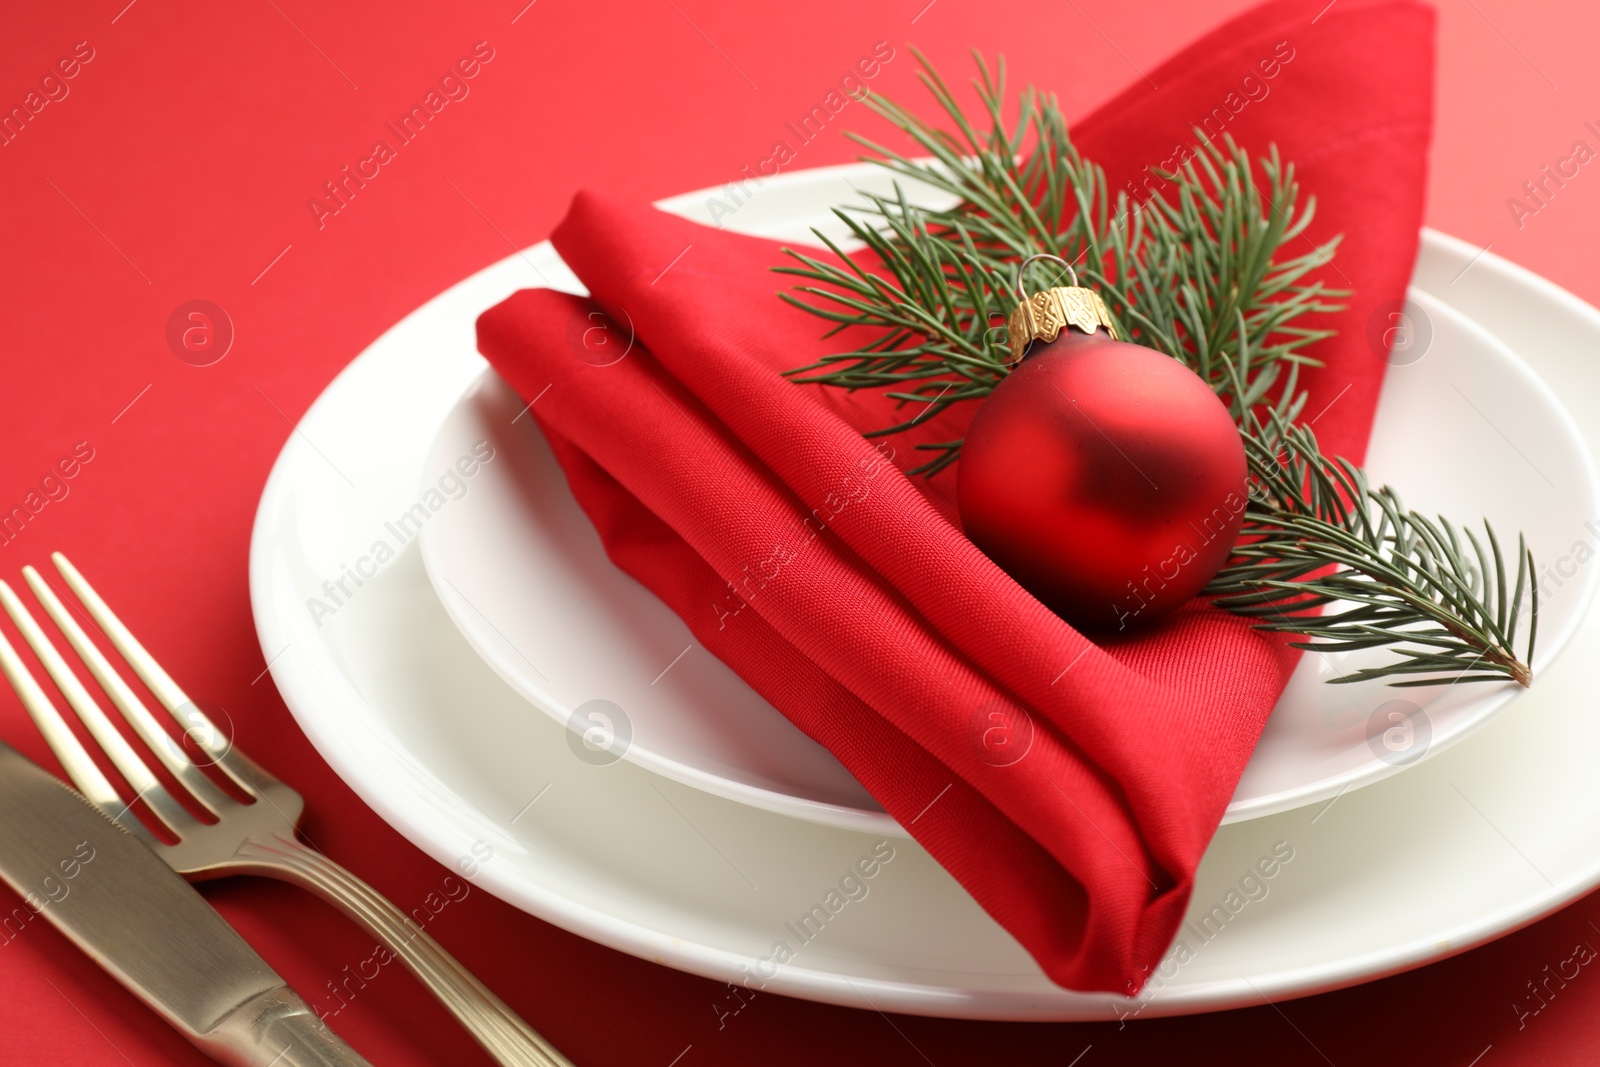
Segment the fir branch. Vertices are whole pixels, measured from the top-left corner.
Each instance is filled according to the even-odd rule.
[[[884,168],[953,196],[954,206],[933,210],[911,203],[902,190],[835,213],[880,266],[865,268],[824,237],[842,266],[790,249],[795,265],[777,269],[803,281],[782,298],[834,324],[828,335],[856,326],[859,346],[790,372],[798,380],[850,389],[883,388],[899,402],[920,404],[915,416],[872,433],[902,432],[962,401],[982,398],[1010,373],[1009,352],[994,323],[1012,308],[1015,263],[1041,252],[1074,262],[1081,280],[1101,291],[1122,336],[1178,358],[1212,386],[1239,422],[1252,481],[1243,530],[1232,557],[1206,590],[1225,609],[1255,619],[1259,629],[1301,635],[1295,646],[1328,653],[1387,647],[1395,657],[1336,679],[1342,682],[1397,678],[1396,686],[1434,685],[1443,677],[1530,683],[1539,611],[1533,557],[1519,535],[1513,576],[1493,528],[1474,531],[1406,508],[1391,487],[1372,489],[1358,466],[1323,454],[1310,427],[1298,425],[1306,395],[1297,387],[1299,367],[1316,364],[1305,349],[1332,334],[1304,318],[1339,309],[1334,292],[1310,276],[1333,257],[1338,240],[1313,246],[1305,236],[1315,204],[1300,205],[1294,170],[1273,151],[1258,161],[1265,193],[1250,158],[1231,141],[1204,144],[1145,201],[1109,193],[1103,172],[1077,154],[1054,97],[1027,90],[1012,128],[1003,122],[1004,60],[993,71],[980,57],[974,84],[989,126],[981,131],[966,118],[952,91],[919,53],[920,76],[954,129],[937,128],[891,101],[869,96],[867,103],[931,158],[914,159],[860,138]],[[960,440],[918,445],[937,456],[912,473],[934,474],[959,458]],[[1041,264],[1023,281],[1031,292],[1058,283]],[[1525,653],[1516,652],[1525,619]]]
[[[1252,484],[1242,536],[1229,562],[1204,591],[1226,610],[1258,619],[1259,629],[1303,635],[1295,647],[1327,653],[1388,646],[1397,658],[1334,679],[1346,683],[1420,674],[1391,684],[1400,687],[1438,684],[1441,675],[1452,675],[1455,682],[1512,680],[1529,686],[1537,632],[1538,598],[1533,555],[1519,534],[1512,579],[1498,537],[1486,521],[1482,540],[1471,530],[1406,508],[1396,489],[1369,487],[1364,472],[1346,460],[1324,456],[1310,427],[1296,425],[1281,411],[1271,411],[1264,421],[1250,417],[1244,437]],[[1516,646],[1525,602],[1528,627],[1524,653],[1519,657]]]
[[[985,396],[1010,370],[1002,329],[994,328],[1013,304],[1014,263],[1036,253],[1052,253],[1075,264],[1082,281],[1101,291],[1123,336],[1181,359],[1224,396],[1237,418],[1273,390],[1285,365],[1314,362],[1302,351],[1329,332],[1297,323],[1306,314],[1339,310],[1330,300],[1342,295],[1307,276],[1332,258],[1338,239],[1316,246],[1303,238],[1315,204],[1301,208],[1294,173],[1273,151],[1259,163],[1269,191],[1263,196],[1250,157],[1229,140],[1221,147],[1208,142],[1166,180],[1170,187],[1141,203],[1108,189],[1102,169],[1080,158],[1055,98],[1030,89],[1022,94],[1018,119],[1009,130],[1001,116],[1006,96],[1004,60],[992,70],[979,56],[975,86],[989,126],[981,132],[969,122],[950,88],[919,54],[920,76],[956,132],[933,126],[890,100],[871,95],[865,102],[931,157],[917,160],[857,136],[884,168],[954,196],[955,206],[935,210],[910,203],[897,183],[894,196],[864,194],[867,204],[836,211],[854,237],[875,254],[885,273],[836,268],[790,249],[797,266],[777,268],[805,282],[785,298],[836,324],[869,328],[861,346],[789,372],[799,381],[852,389],[885,388],[900,403],[918,402],[917,416],[875,432],[898,433],[956,403]],[[960,441],[918,446],[941,454],[917,471],[932,475],[958,458]],[[1225,365],[1250,354],[1249,392],[1233,396]],[[1029,268],[1034,289],[1056,282],[1045,263]],[[1306,252],[1287,256],[1281,250],[1300,241]]]

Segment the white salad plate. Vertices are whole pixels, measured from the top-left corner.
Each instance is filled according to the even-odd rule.
[[[445,418],[423,468],[425,484],[485,443],[495,459],[482,466],[468,492],[422,527],[419,540],[424,566],[443,605],[467,640],[504,680],[542,711],[568,726],[597,758],[623,758],[677,781],[775,812],[867,832],[907,836],[828,750],[810,739],[719,660],[698,646],[684,622],[654,595],[611,563],[595,530],[573,497],[551,451],[521,398],[490,370]]]
[[[1152,1017],[1254,1004],[1354,984],[1456,953],[1541,917],[1600,883],[1600,783],[1590,769],[1600,746],[1590,666],[1600,654],[1600,624],[1582,614],[1593,587],[1600,531],[1586,511],[1540,550],[1546,620],[1569,616],[1571,653],[1549,664],[1561,627],[1542,635],[1534,689],[1463,742],[1370,788],[1335,790],[1324,803],[1223,826],[1204,860],[1180,943],[1138,1000],[1060,990],[916,843],[850,828],[848,796],[827,819],[794,818],[597,753],[505,681],[464,638],[425,572],[416,534],[474,499],[505,457],[456,467],[459,486],[428,466],[435,439],[485,368],[472,349],[475,315],[520,287],[576,284],[544,245],[490,267],[424,305],[379,339],[328,386],[289,439],[264,490],[251,542],[251,596],[263,650],[288,705],[319,751],[365,801],[424,851],[444,863],[492,850],[476,882],[521,909],[604,944],[684,970],[800,997],[888,1010],[961,1017],[1056,1020]],[[1435,346],[1417,363],[1391,369],[1390,380],[1454,352],[1438,340],[1466,318],[1516,351],[1573,413],[1589,447],[1600,437],[1600,313],[1538,277],[1450,238],[1427,232],[1415,279],[1418,307],[1434,322]],[[1556,480],[1558,494],[1590,498],[1588,463],[1546,448],[1549,426],[1459,426],[1460,447],[1498,438],[1529,464],[1520,481]],[[734,220],[757,232],[782,232],[787,181],[802,207],[843,199],[816,187],[859,171],[837,168],[770,181]],[[794,928],[861,857],[877,855],[876,876],[809,939]],[[1448,513],[1489,516],[1503,532],[1540,525],[1557,504],[1530,496],[1526,513],[1503,514],[1499,500],[1474,499]],[[1502,378],[1452,378],[1484,415],[1496,392],[1532,389],[1505,363]],[[1417,506],[1447,508],[1452,477],[1441,462],[1433,481],[1406,488]],[[1263,857],[1275,857],[1271,879],[1252,878],[1230,896]],[[741,784],[783,795],[785,764],[772,781]],[[1444,409],[1454,393],[1429,393],[1425,404]],[[1432,749],[1445,747],[1431,703]],[[1492,456],[1497,482],[1511,458]],[[1477,416],[1469,405],[1439,422]]]
[[[490,369],[444,418],[422,471],[419,497],[482,441],[495,455],[460,499],[419,528],[423,561],[443,604],[467,640],[501,677],[535,706],[599,747],[666,777],[782,814],[886,834],[907,836],[829,752],[810,740],[720,661],[699,647],[678,616],[610,562],[523,401]],[[1416,291],[1394,327],[1401,346],[1386,376],[1366,464],[1374,483],[1398,486],[1410,507],[1464,521],[1488,518],[1512,554],[1519,529],[1539,560],[1553,559],[1570,545],[1569,532],[1600,512],[1600,493],[1588,447],[1563,406],[1514,351],[1438,297]],[[1305,656],[1269,720],[1224,818],[1229,823],[1304,806],[1394,774],[1460,740],[1505,707],[1522,688],[1515,683],[1477,683],[1396,690],[1380,682],[1334,684],[1332,679],[1393,656],[1383,649]],[[813,225],[844,239],[828,205],[849,201],[882,171],[861,166],[802,173],[770,191],[761,234],[814,244]],[[1534,670],[1545,669],[1575,631],[1600,577],[1587,572],[1567,596],[1542,605]],[[547,244],[527,253],[552,278],[565,269]],[[704,214],[704,192],[666,202],[692,219]]]

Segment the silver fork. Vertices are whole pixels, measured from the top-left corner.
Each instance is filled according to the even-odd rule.
[[[126,802],[104,776],[4,636],[0,634],[0,668],[79,792],[193,882],[240,873],[262,875],[294,883],[322,896],[364,927],[427,986],[496,1061],[508,1067],[573,1067],[567,1060],[405,914],[355,875],[297,839],[296,826],[304,806],[301,796],[235,747],[172,680],[61,553],[52,554],[54,565],[94,623],[195,744],[255,802],[244,804],[220,789],[184,751],[101,653],[51,587],[30,565],[22,572],[30,589],[97,683],[168,772],[217,822],[209,824],[193,816],[157,779],[147,763],[117,729],[10,586],[0,580],[0,602],[60,691],[136,795]],[[138,799],[178,840],[167,844],[151,833],[130,808]]]

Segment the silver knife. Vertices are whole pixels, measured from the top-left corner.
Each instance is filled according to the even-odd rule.
[[[244,1067],[371,1067],[330,1030],[223,918],[167,864],[60,781],[0,741],[0,877],[24,898],[27,907],[53,924],[102,967],[216,1062]]]

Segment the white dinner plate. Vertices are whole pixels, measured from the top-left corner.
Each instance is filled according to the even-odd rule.
[[[423,469],[419,499],[482,441],[496,456],[439,516],[419,526],[423,561],[439,597],[470,645],[526,700],[599,748],[680,782],[782,814],[885,834],[906,835],[839,763],[695,641],[683,620],[613,564],[572,495],[526,404],[490,369],[444,419]],[[1437,297],[1417,291],[1406,309],[1398,353],[1385,378],[1366,466],[1375,483],[1395,485],[1411,507],[1469,522],[1487,517],[1512,550],[1521,529],[1538,560],[1554,559],[1571,544],[1569,532],[1600,512],[1600,493],[1587,445],[1556,397],[1509,347]],[[1331,679],[1393,657],[1381,649],[1305,657],[1278,702],[1223,819],[1230,823],[1307,805],[1397,773],[1455,743],[1488,721],[1522,690],[1516,683],[1478,683],[1397,690],[1378,682],[1334,685]],[[815,244],[814,226],[844,244],[847,235],[828,208],[885,179],[880,167],[860,165],[799,173],[764,192],[766,213],[755,228],[765,236]],[[1535,671],[1544,671],[1569,639],[1589,605],[1600,574],[1586,572],[1565,597],[1542,604]],[[665,202],[692,219],[705,215],[706,192]],[[549,273],[563,268],[548,244],[527,255]]]
[[[670,781],[625,761],[599,765],[578,756],[563,725],[529,707],[464,641],[431,589],[412,533],[391,525],[418,502],[418,482],[436,430],[484,366],[471,352],[474,315],[516,289],[544,282],[522,257],[511,257],[427,303],[373,344],[326,389],[289,439],[264,490],[251,542],[251,593],[261,645],[288,705],[319,751],[362,798],[419,847],[446,865],[491,851],[477,884],[543,919],[626,952],[718,979],[744,982],[754,968],[767,991],[891,1011],[966,1017],[1059,1020],[1168,1015],[1258,1003],[1352,984],[1449,955],[1541,917],[1600,882],[1600,784],[1591,771],[1600,743],[1590,666],[1600,654],[1600,624],[1589,618],[1571,639],[1575,651],[1550,667],[1512,711],[1426,764],[1328,803],[1222,827],[1203,861],[1182,943],[1138,1001],[1060,990],[917,844],[793,819]],[[1539,278],[1449,238],[1427,233],[1415,282],[1515,346],[1586,427],[1600,428],[1600,313]],[[812,938],[802,942],[790,928],[874,848],[894,858]],[[1550,567],[1548,604],[1583,595],[1600,535],[1580,524]],[[1270,879],[1244,879],[1260,860],[1293,852]],[[781,940],[795,953],[785,964],[766,963]],[[758,217],[772,184],[743,210]]]

